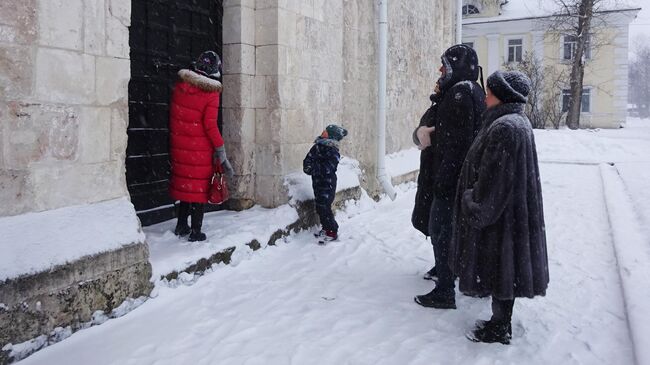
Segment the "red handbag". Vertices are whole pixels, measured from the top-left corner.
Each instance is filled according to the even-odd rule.
[[[224,175],[223,167],[218,159],[214,167],[214,172],[211,180],[209,194],[208,199],[208,203],[218,205],[224,202],[229,199],[229,194],[227,184]]]

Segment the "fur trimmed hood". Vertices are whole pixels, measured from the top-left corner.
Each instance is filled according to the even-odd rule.
[[[177,73],[180,79],[207,92],[222,92],[222,84],[218,81],[207,77],[195,72],[188,69],[182,69]]]

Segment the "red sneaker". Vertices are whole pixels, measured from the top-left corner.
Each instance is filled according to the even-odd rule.
[[[319,238],[319,244],[325,244],[325,243],[337,240],[338,236],[336,231],[332,231],[326,230],[324,235],[320,237]]]

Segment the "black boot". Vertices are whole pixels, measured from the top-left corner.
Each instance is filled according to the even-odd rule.
[[[432,280],[437,281],[438,277],[436,266],[434,263],[434,266],[427,272],[423,275],[423,279],[428,280]],[[434,251],[434,261],[436,257],[435,252],[435,248]]]
[[[177,217],[178,219],[176,227],[174,231],[175,235],[180,236],[184,236],[190,233],[190,227],[187,222],[188,218],[190,214],[190,203],[184,202],[181,201],[177,207]]]
[[[433,266],[430,270],[423,275],[423,279],[428,280],[437,280],[437,273],[436,266]]]
[[[511,323],[489,320],[491,321],[477,321],[476,326],[467,336],[468,339],[474,342],[495,343],[501,343],[505,345],[509,344],[512,337],[512,330]]]
[[[436,287],[430,292],[424,295],[415,296],[414,300],[416,303],[426,307],[441,309],[456,309],[455,298],[455,293],[454,289],[449,289],[447,290]]]
[[[200,203],[192,203],[191,216],[191,232],[189,238],[189,242],[201,241],[205,241],[207,237],[201,230],[204,213],[204,204]]]

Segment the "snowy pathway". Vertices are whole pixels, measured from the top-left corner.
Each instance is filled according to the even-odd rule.
[[[489,316],[489,300],[458,296],[458,311],[442,311],[423,308],[413,303],[412,296],[430,291],[432,284],[420,278],[432,261],[429,243],[409,225],[415,189],[403,189],[395,202],[362,200],[338,215],[341,223],[341,241],[323,247],[315,245],[309,233],[294,234],[276,247],[269,247],[234,266],[223,266],[202,277],[194,285],[175,288],[158,286],[158,296],[125,316],[77,333],[67,340],[38,352],[19,364],[428,364],[529,364],[633,364],[633,354],[598,166],[543,164],[542,169],[549,247],[551,282],[547,297],[516,301],[514,318],[514,338],[511,346],[475,344],[466,340],[463,335],[477,319]]]

